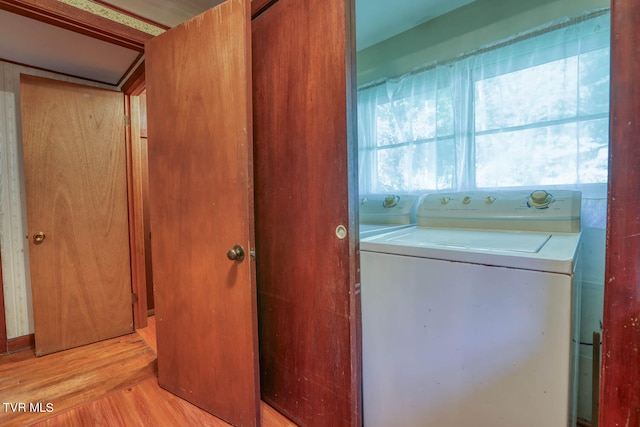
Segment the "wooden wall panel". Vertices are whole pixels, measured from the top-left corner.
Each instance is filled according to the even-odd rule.
[[[357,208],[357,142],[354,131],[355,120],[354,37],[352,33],[353,3],[349,0],[280,0],[252,20],[254,103],[254,145],[260,360],[262,398],[294,421],[305,426],[361,426],[359,315],[360,300],[357,245],[358,239]],[[336,229],[342,225],[349,230],[344,240],[336,236]]]
[[[640,44],[640,3],[633,0],[613,0],[612,7],[610,150],[610,171],[604,309],[602,373],[599,426],[640,426],[640,208],[640,119],[640,80],[637,75],[640,68],[640,56],[637,49]]]

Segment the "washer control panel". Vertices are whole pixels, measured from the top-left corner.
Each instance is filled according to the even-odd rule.
[[[521,230],[577,232],[580,228],[581,193],[578,191],[537,189],[532,191],[507,191],[443,193],[435,193],[424,196],[417,211],[418,226],[438,227]]]
[[[360,223],[367,224],[389,224],[406,225],[411,223],[415,223],[415,217],[416,207],[419,199],[417,195],[403,194],[370,194],[360,196],[360,204],[359,208],[360,218]]]

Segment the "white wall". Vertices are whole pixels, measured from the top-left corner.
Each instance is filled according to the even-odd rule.
[[[454,58],[459,54],[473,51],[481,47],[562,18],[577,15],[585,11],[609,7],[610,0],[477,0],[470,4],[361,51],[357,55],[357,66],[358,86],[383,78],[399,77],[417,67],[437,61],[442,61]]]
[[[2,268],[7,336],[10,339],[34,333],[31,297],[27,235],[26,207],[21,132],[20,107],[20,74],[22,73],[105,88],[116,89],[110,86],[89,82],[0,61],[0,249],[2,256]]]

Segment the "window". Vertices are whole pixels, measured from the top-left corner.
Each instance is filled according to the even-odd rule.
[[[403,192],[546,186],[580,186],[606,183],[608,159],[609,63],[609,14],[598,11],[590,17],[559,23],[450,62],[358,91],[360,189],[362,193]]]

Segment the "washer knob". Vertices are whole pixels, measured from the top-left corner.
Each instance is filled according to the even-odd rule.
[[[441,204],[444,205],[448,204],[449,203],[451,199],[448,197],[442,197],[440,201]]]
[[[545,190],[536,190],[530,194],[528,201],[528,206],[540,209],[547,208],[553,201],[553,196]]]
[[[463,199],[462,203],[465,204],[469,204],[471,201],[471,197],[467,196],[466,195]]]
[[[386,196],[383,202],[383,207],[386,208],[391,208],[397,206],[398,203],[400,199],[400,197],[396,195],[389,195],[387,196]]]
[[[489,205],[493,204],[495,202],[496,198],[492,196],[487,196],[485,200],[485,203]]]

